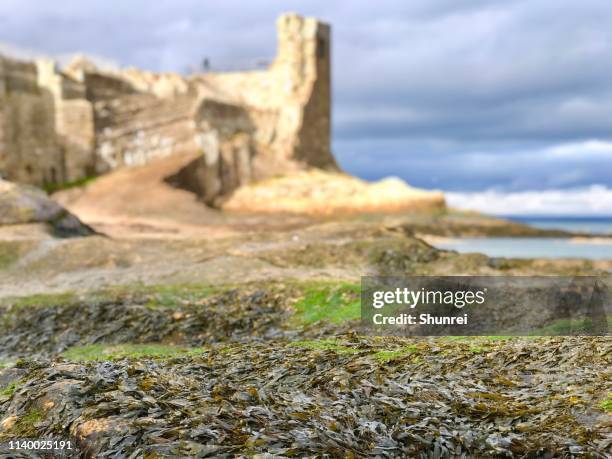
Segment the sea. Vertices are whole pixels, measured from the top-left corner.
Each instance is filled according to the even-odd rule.
[[[571,217],[549,216],[502,216],[504,218],[521,223],[527,224],[534,227],[544,229],[556,229],[580,233],[585,233],[597,235],[607,235],[612,236],[612,216],[608,217]]]
[[[435,244],[437,247],[465,253],[478,252],[494,257],[523,258],[584,258],[596,260],[612,260],[612,217],[575,217],[503,216],[503,218],[522,223],[542,229],[557,229],[596,236],[592,238],[520,238],[508,237],[456,238],[442,241]]]

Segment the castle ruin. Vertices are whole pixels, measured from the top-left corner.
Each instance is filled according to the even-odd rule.
[[[156,159],[180,153],[197,153],[194,160],[176,175],[195,189],[206,203],[213,205],[236,188],[251,181],[309,168],[338,170],[330,150],[331,110],[330,57],[330,26],[314,19],[288,14],[278,19],[278,48],[276,58],[267,70],[230,73],[204,73],[186,77],[176,74],[159,74],[132,69],[114,72],[102,71],[84,58],[77,59],[60,71],[52,60],[25,62],[0,56],[0,175],[8,180],[40,186],[73,182],[120,168],[146,164]]]

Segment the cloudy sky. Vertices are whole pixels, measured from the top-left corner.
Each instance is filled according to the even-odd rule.
[[[583,213],[612,215],[612,3],[608,0],[506,0],[502,2],[475,0],[280,1],[112,0],[61,0],[46,2],[39,0],[1,0],[0,5],[0,41],[19,49],[60,56],[83,51],[125,66],[132,65],[159,71],[185,71],[208,56],[214,67],[242,66],[273,57],[276,39],[274,25],[276,15],[288,10],[319,17],[333,25],[334,91],[334,152],[345,170],[370,180],[396,174],[415,186],[448,190],[451,202],[500,213]]]

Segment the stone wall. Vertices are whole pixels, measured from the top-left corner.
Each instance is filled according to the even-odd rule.
[[[231,136],[246,135],[251,140],[240,148],[249,151],[248,172],[242,172],[238,180],[233,174],[231,179],[221,173],[218,177],[222,184],[212,181],[209,188],[221,190],[221,201],[237,186],[252,181],[315,167],[328,170],[339,170],[330,149],[331,139],[331,45],[330,27],[312,18],[303,18],[294,14],[280,16],[277,24],[278,40],[277,56],[267,71],[201,74],[192,79],[191,83],[204,100],[215,97],[227,106],[242,107],[243,117],[249,121],[249,129],[229,123]],[[208,138],[219,134],[219,127],[196,123],[197,138]],[[219,156],[221,170],[234,170],[236,162],[234,156],[227,154]],[[226,147],[221,146],[220,150],[235,148],[233,139]],[[203,161],[198,161],[199,173],[202,173]],[[204,193],[205,201],[210,202],[209,193]]]
[[[40,89],[48,91],[53,97],[53,112],[55,132],[57,139],[62,151],[62,160],[63,178],[56,183],[76,181],[95,174],[95,131],[93,105],[88,98],[88,88],[85,82],[75,79],[56,69],[55,63],[51,60],[40,60],[36,62],[37,68],[37,82]]]
[[[44,184],[59,182],[65,180],[62,150],[56,134],[55,121],[54,96],[48,89],[39,87],[36,64],[0,57],[0,175],[11,180],[27,183]]]
[[[170,183],[196,193],[207,205],[218,206],[234,190],[240,186],[248,184],[253,178],[253,160],[256,153],[253,137],[256,128],[244,107],[222,102],[212,99],[204,99],[199,102],[195,118],[196,141],[197,147],[202,153],[200,157],[190,163],[168,179]]]
[[[62,145],[64,153],[65,180],[71,182],[96,175],[95,138],[94,113],[92,104],[86,99],[69,99],[59,101],[56,108],[56,131]]]
[[[245,107],[256,128],[254,139],[258,153],[254,173],[256,177],[275,175],[287,169],[313,167],[335,170],[337,165],[331,151],[331,35],[329,25],[320,22],[313,18],[303,18],[292,13],[280,17],[277,23],[278,43],[277,57],[267,71],[260,71],[220,74],[203,74],[194,79],[201,92],[212,92]]]
[[[268,70],[232,73],[206,73],[187,78],[176,74],[156,74],[133,69],[111,72],[103,72],[82,57],[60,72],[52,61],[41,61],[34,64],[5,60],[0,72],[0,95],[3,101],[0,117],[0,170],[8,179],[37,184],[72,181],[120,168],[139,165],[180,152],[200,152],[202,157],[174,178],[189,177],[189,184],[199,180],[198,193],[210,205],[240,186],[254,180],[311,167],[334,170],[338,167],[330,150],[331,91],[330,82],[330,27],[316,20],[289,14],[278,19],[278,54]]]
[[[194,126],[194,95],[187,95],[165,99],[146,93],[139,93],[115,99],[95,102],[94,106],[96,121],[96,169],[100,174],[117,168],[144,165],[156,159],[166,157],[179,152],[197,150],[196,133]]]

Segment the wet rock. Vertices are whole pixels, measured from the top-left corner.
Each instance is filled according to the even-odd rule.
[[[70,213],[60,205],[47,197],[44,192],[31,186],[20,185],[0,179],[0,225],[9,225],[33,223],[46,223],[54,235],[60,237],[88,236],[95,233],[92,229],[83,223],[75,216]]]

